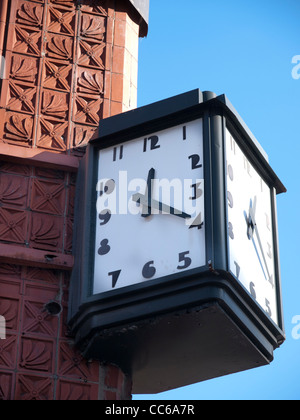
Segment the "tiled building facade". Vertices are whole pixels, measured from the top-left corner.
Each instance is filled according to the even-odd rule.
[[[76,174],[85,146],[93,135],[101,119],[136,107],[137,85],[138,38],[145,35],[147,26],[129,0],[1,0],[0,11],[1,96],[0,103],[0,315],[6,319],[6,340],[0,340],[0,400],[62,400],[127,399],[131,397],[131,381],[117,367],[83,359],[74,347],[67,328],[68,290],[71,270],[73,266],[72,243]]]

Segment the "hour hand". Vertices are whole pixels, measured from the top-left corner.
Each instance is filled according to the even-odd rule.
[[[151,215],[151,210],[154,209],[166,214],[170,214],[178,217],[186,219],[191,218],[191,215],[188,214],[168,205],[160,202],[156,200],[152,199],[150,204],[146,196],[139,193],[137,193],[132,196],[132,200],[142,205],[147,208]],[[145,213],[143,209],[143,213],[142,215]]]
[[[155,169],[153,168],[152,167],[149,171],[147,181],[147,185],[145,194],[147,201],[147,203],[144,203],[143,206],[142,217],[148,217],[151,215],[152,195],[153,185],[153,181],[155,177]],[[139,202],[142,204],[140,200]]]
[[[247,233],[248,238],[250,241],[253,237],[256,227],[255,217],[256,209],[257,198],[255,195],[253,202],[251,201],[249,209],[249,215],[247,219],[247,226],[248,224]]]

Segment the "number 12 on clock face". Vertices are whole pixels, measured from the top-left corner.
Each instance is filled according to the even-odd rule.
[[[258,172],[250,162],[227,128],[226,131],[226,168],[228,231],[229,255],[229,267],[231,272],[248,291],[265,312],[274,322],[278,324],[277,301],[277,294],[275,282],[274,241],[273,235],[271,190]]]

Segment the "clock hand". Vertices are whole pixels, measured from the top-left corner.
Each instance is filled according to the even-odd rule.
[[[254,197],[253,206],[251,202],[250,205],[249,212],[249,216],[247,219],[248,228],[247,233],[249,240],[253,239],[252,240],[254,246],[262,268],[263,268],[260,259],[253,237],[254,233],[256,233],[257,238],[260,249],[264,264],[266,268],[268,278],[270,279],[271,277],[269,272],[268,267],[263,248],[259,233],[255,219],[256,206],[257,202],[257,198],[256,196]]]
[[[142,218],[143,217],[149,217],[151,214],[152,200],[152,196],[153,182],[155,175],[155,169],[153,168],[152,167],[149,171],[147,181],[147,185],[145,195],[146,198],[147,196],[147,202],[143,204]],[[146,212],[145,210],[146,208]]]
[[[151,201],[151,205],[149,206],[147,198],[148,197],[139,193],[137,193],[132,196],[132,200],[141,204],[146,207],[148,207],[148,211],[151,215],[151,210],[152,208],[158,210],[167,214],[170,214],[184,219],[191,218],[191,215],[190,215],[175,208],[165,204],[153,199]]]
[[[254,233],[256,222],[255,223],[255,218],[256,206],[257,198],[255,195],[253,203],[253,205],[251,199],[250,202],[249,212],[249,216],[247,219],[248,228],[247,233],[249,240],[252,239]]]

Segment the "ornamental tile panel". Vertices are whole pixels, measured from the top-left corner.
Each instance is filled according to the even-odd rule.
[[[49,215],[48,214],[46,218],[45,215],[39,213],[31,212],[31,227],[29,241],[30,247],[39,249],[46,250],[53,252],[62,252],[63,242],[63,232],[64,218],[56,216]]]
[[[45,309],[45,305],[49,301],[43,302],[26,299],[24,305],[22,315],[22,331],[26,334],[37,334],[40,336],[46,336],[56,338],[57,334],[58,322],[58,318],[50,315]]]
[[[10,174],[0,173],[0,206],[10,206],[25,210],[27,208],[28,192],[28,188],[29,180],[28,178]]]
[[[57,215],[63,215],[65,210],[65,204],[66,194],[65,187],[63,183],[59,183],[52,181],[35,179],[33,183],[31,205],[31,209],[40,212]]]
[[[13,41],[13,52],[18,53],[41,57],[42,47],[42,32],[34,28],[17,25],[16,24],[14,28]]]
[[[76,14],[75,10],[70,11],[66,11],[66,9],[55,6],[50,6],[48,11],[47,22],[47,31],[51,32],[73,36],[75,35],[76,31]]]
[[[46,56],[50,58],[71,61],[73,58],[73,38],[49,33],[47,35]]]
[[[9,78],[17,82],[23,82],[27,84],[32,84],[34,87],[37,83],[37,79],[39,70],[39,60],[35,58],[31,57],[30,58],[22,55],[15,54],[10,55],[11,61],[9,73]]]
[[[87,380],[95,382],[99,380],[99,363],[89,362],[81,355],[79,351],[75,349],[70,345],[68,341],[61,341],[59,346],[58,369],[58,374],[61,376],[75,379],[85,381]]]
[[[19,299],[15,298],[13,299],[4,297],[3,294],[6,291],[1,289],[3,289],[1,282],[0,283],[0,293],[1,297],[0,302],[0,313],[5,319],[5,324],[7,331],[11,330],[17,332],[19,325]]]
[[[66,91],[71,92],[72,75],[73,67],[70,63],[56,60],[45,59],[44,64],[42,80],[42,84],[44,88],[58,90]]]
[[[66,121],[60,121],[53,119],[44,117],[40,117],[38,127],[38,135],[37,146],[40,148],[59,151],[65,151],[67,147],[68,134],[69,128],[69,123]]]
[[[83,401],[98,400],[98,385],[77,382],[65,380],[66,379],[62,379],[58,381],[58,385],[56,397],[57,400],[70,401]]]
[[[7,333],[6,335],[6,339],[4,340],[0,340],[0,368],[9,369],[11,370],[16,368],[17,343],[17,335],[12,335],[14,334]]]
[[[21,341],[21,346],[20,357],[18,365],[20,371],[24,370],[45,373],[54,373],[54,360],[53,356],[55,349],[55,340],[43,340],[40,338],[28,337],[28,335],[25,339],[24,336]]]
[[[13,399],[13,389],[12,389],[14,381],[14,376],[12,373],[6,372],[2,372],[0,376],[0,401],[9,401]]]
[[[44,401],[49,400],[53,400],[53,394],[54,382],[52,378],[35,375],[23,374],[17,376],[16,384],[17,382],[15,400],[39,400]]]
[[[10,112],[5,112],[4,117],[4,123],[3,132],[0,131],[0,138],[6,143],[8,143],[23,146],[28,146],[32,145],[33,140],[34,128],[34,118],[31,116],[26,116],[18,113]]]
[[[0,210],[0,237],[2,241],[5,241],[20,244],[25,244],[26,242],[27,225],[28,217],[26,212],[2,207]]]

